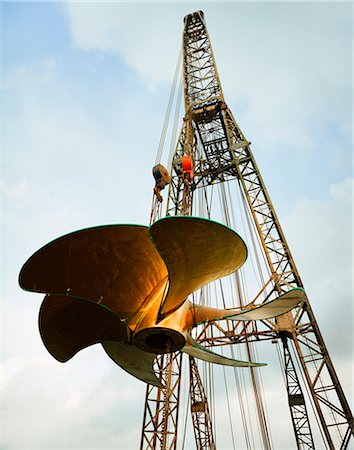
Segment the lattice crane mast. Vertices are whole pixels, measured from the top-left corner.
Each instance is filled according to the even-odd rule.
[[[203,13],[198,11],[185,17],[183,37],[183,69],[185,114],[182,128],[172,163],[166,215],[191,215],[196,209],[194,198],[197,194],[211,186],[235,180],[239,187],[263,252],[269,275],[255,299],[255,304],[268,300],[295,287],[303,287],[302,282],[268,193],[250,148],[250,143],[241,131],[225,101]],[[298,358],[303,377],[317,416],[326,447],[332,450],[347,449],[353,434],[353,417],[308,299],[297,310],[257,326],[225,321],[224,328],[212,321],[206,323],[198,335],[198,341],[210,346],[244,343],[249,346],[254,341],[280,339],[283,347],[284,369],[290,413],[296,442],[299,449],[315,449],[303,390],[296,371],[293,356]],[[147,390],[141,449],[177,449],[178,405],[180,388],[181,354],[173,355],[167,365],[159,359],[160,376],[166,380],[166,373],[174,374],[165,390],[150,386]],[[195,362],[192,358],[190,363],[192,412],[197,449],[216,449],[213,436],[206,397]],[[196,416],[198,407],[192,399],[202,398],[199,420]],[[271,448],[270,443],[264,438],[263,443],[264,448]],[[296,349],[292,357],[290,347]],[[217,327],[217,333],[212,332]]]

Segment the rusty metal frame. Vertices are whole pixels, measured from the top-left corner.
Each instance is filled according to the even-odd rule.
[[[140,450],[153,450],[157,449],[170,450],[176,450],[177,446],[177,437],[180,389],[182,362],[182,352],[158,355],[155,364],[155,369],[159,376],[160,381],[164,384],[165,388],[163,389],[147,384],[144,414]]]
[[[190,406],[196,445],[196,450],[216,450],[216,447],[214,438],[212,425],[207,398],[199,372],[197,364],[194,358],[190,356],[189,358],[190,372]]]

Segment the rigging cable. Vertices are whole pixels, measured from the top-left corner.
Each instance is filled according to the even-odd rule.
[[[182,47],[179,53],[179,55],[176,66],[172,85],[168,102],[168,104],[161,134],[155,161],[156,166],[161,160],[163,150],[166,136],[169,122],[170,121],[170,117],[173,101],[175,96],[175,92],[177,83],[178,75],[180,71],[181,60],[182,56]]]
[[[260,376],[253,368],[249,368],[257,409],[261,434],[264,447],[267,450],[271,450],[271,444],[270,431],[267,424],[267,420],[265,412],[262,388],[259,380]],[[222,201],[223,213],[228,226],[231,226],[230,219],[230,210],[233,211],[233,206],[231,201],[227,201],[225,189],[225,185],[221,185]],[[249,342],[246,334],[246,347],[248,359],[251,361],[253,360],[253,346],[251,342]],[[242,287],[240,280],[239,274],[236,274],[237,284],[241,298],[241,304],[245,304],[242,300],[244,290],[241,291]],[[228,206],[230,203],[230,209]]]
[[[253,233],[251,233],[252,242],[255,249],[255,240],[254,233],[258,237],[257,241],[259,245],[260,251],[259,253],[256,250],[254,250],[255,255],[257,260],[257,264],[260,274],[262,273],[260,263],[258,256],[260,252],[263,257],[263,262],[265,267],[269,271],[269,267],[266,262],[265,255],[258,236],[255,232],[254,222],[251,220],[250,215],[251,214],[249,208],[247,208],[247,202],[243,193],[241,189],[240,190],[242,195],[242,199],[244,206],[245,211],[247,211],[246,217],[248,224],[251,230],[251,224],[253,224]],[[318,424],[319,425],[319,420],[316,413],[312,400],[307,391],[308,396],[311,400],[310,403]],[[281,367],[284,368],[281,355],[278,350],[278,357]],[[319,426],[319,431],[320,429],[322,439],[327,448],[321,427]],[[286,385],[285,373],[283,371],[282,376],[283,374],[284,384]],[[296,357],[297,364],[299,367],[299,363],[297,357],[297,353],[293,352]],[[307,383],[302,382],[308,392],[308,388]],[[301,370],[300,371],[301,376],[303,379],[303,374]],[[262,277],[262,284],[264,285],[264,280]],[[270,274],[268,271],[268,275],[270,276]],[[278,342],[276,346],[279,346]]]
[[[180,114],[181,108],[182,93],[183,79],[182,74],[180,68],[181,60],[181,52],[180,55],[176,70],[180,70],[180,80],[179,78],[177,97],[176,101],[174,119],[172,129],[169,154],[168,163],[168,168],[172,173],[172,162],[174,155],[176,151],[176,148],[180,139],[176,140]]]
[[[233,427],[231,415],[230,400],[229,395],[227,382],[225,370],[225,366],[222,366],[223,375],[225,388],[226,394],[227,405],[229,416],[229,423],[231,432],[231,436],[233,447],[234,450],[236,450],[235,436]]]
[[[237,191],[241,197],[242,202],[244,211],[252,244],[253,252],[256,262],[259,276],[261,280],[261,287],[266,285],[264,278],[261,262],[259,258],[259,253],[263,258],[264,269],[268,271],[266,276],[270,277],[269,267],[268,266],[262,245],[261,244],[259,236],[256,230],[255,231],[255,226],[254,221],[250,218],[251,213],[246,199],[243,190],[239,181],[239,190]],[[241,210],[241,206],[239,203],[239,207]],[[258,246],[257,248],[256,242],[258,242]],[[244,223],[243,225],[244,229],[245,227]],[[258,238],[256,240],[255,236]]]
[[[189,393],[187,394],[185,394],[184,398],[188,397],[187,398],[186,408],[185,417],[183,431],[182,441],[182,445],[181,450],[184,450],[185,448],[186,437],[187,423],[189,415],[190,396]],[[187,384],[185,382],[185,391],[186,389]]]

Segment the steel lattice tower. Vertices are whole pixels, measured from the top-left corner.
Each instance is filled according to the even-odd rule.
[[[258,303],[268,300],[295,287],[304,287],[266,188],[250,148],[250,143],[243,134],[225,102],[203,13],[199,11],[185,17],[183,37],[183,66],[185,113],[183,124],[172,163],[171,174],[172,178],[168,198],[167,215],[187,215],[193,213],[193,199],[198,189],[215,184],[236,180],[247,201],[247,207],[265,256],[270,276],[259,294]],[[347,449],[353,434],[353,417],[308,299],[302,305],[293,312],[259,325],[227,321],[221,323],[207,322],[198,335],[198,341],[204,345],[213,346],[241,343],[248,345],[255,341],[280,339],[283,349],[283,369],[286,382],[289,408],[298,449],[315,449],[304,394],[294,362],[295,356],[300,363],[300,370],[314,407],[327,448],[332,450]],[[168,382],[166,391],[149,386],[147,390],[141,449],[176,449],[178,406],[180,384],[181,356],[177,353],[167,367],[159,362],[160,376],[166,380],[166,373],[172,373],[175,379]],[[192,413],[197,449],[215,449],[206,397],[195,361],[190,360]],[[190,155],[194,162],[194,180],[190,183],[183,181],[181,161],[183,155]],[[270,448],[265,438],[263,442],[264,448]],[[338,434],[340,442],[334,440],[334,433]],[[213,333],[214,327],[219,332]]]

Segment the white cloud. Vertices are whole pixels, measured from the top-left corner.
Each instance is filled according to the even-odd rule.
[[[171,83],[173,72],[177,59],[182,29],[182,16],[197,8],[204,10],[227,102],[237,111],[242,126],[252,131],[252,139],[260,144],[277,145],[292,142],[291,148],[302,156],[313,149],[315,139],[323,138],[316,130],[320,123],[328,129],[335,124],[336,132],[348,136],[351,128],[349,114],[351,81],[350,4],[277,4],[267,5],[240,3],[228,4],[221,8],[212,3],[194,5],[184,4],[133,4],[129,5],[118,3],[67,3],[66,7],[74,44],[81,49],[117,53],[151,85],[156,86],[162,83]]]
[[[104,353],[94,348],[87,349],[64,366],[51,359],[42,344],[36,327],[40,296],[19,292],[17,277],[20,267],[28,256],[47,241],[74,229],[106,222],[147,222],[151,196],[152,179],[150,168],[162,123],[158,90],[171,81],[180,45],[183,15],[191,11],[190,5],[136,4],[66,3],[74,45],[94,56],[101,52],[118,54],[138,75],[129,80],[129,90],[123,79],[127,74],[123,64],[114,83],[108,85],[109,96],[104,97],[102,75],[97,74],[97,61],[88,58],[79,68],[80,83],[75,83],[62,68],[68,61],[49,56],[33,62],[33,68],[20,63],[5,81],[7,113],[5,125],[6,162],[4,188],[5,211],[6,263],[4,271],[4,374],[6,378],[6,421],[3,425],[6,448],[43,447],[77,448],[83,445],[127,448],[139,445],[145,386],[111,364]],[[303,18],[301,10],[291,18],[295,24],[289,30],[283,7],[272,17],[256,4],[249,11],[247,5],[235,4],[228,9],[208,3],[204,8],[226,97],[237,117],[262,145],[260,151],[267,149],[270,165],[276,164],[272,144],[286,140],[291,151],[296,146],[310,148],[318,131],[311,130],[316,114],[325,122],[333,118],[341,133],[345,132],[348,117],[343,99],[348,90],[345,72],[347,54],[340,51],[342,36],[337,27],[346,27],[346,20],[331,6],[330,15],[312,6]],[[351,257],[348,242],[350,231],[350,180],[332,186],[329,198],[321,201],[314,195],[298,203],[289,218],[284,221],[284,228],[329,347],[334,356],[346,393],[351,383],[347,361],[350,350],[349,335],[338,340],[338,329],[351,329],[348,307]],[[344,147],[332,144],[330,158],[335,157],[340,171],[348,161]],[[268,376],[267,392],[271,405],[278,394],[278,388],[268,389],[276,379],[280,389],[285,392],[278,372],[278,378]],[[297,174],[286,173],[309,188],[317,175],[311,180]],[[82,67],[91,67],[90,72],[95,74],[94,83],[86,78]],[[146,93],[141,86],[140,77],[156,94]],[[258,359],[269,362],[267,352]],[[225,412],[225,395],[219,408]],[[286,442],[285,426],[280,439]],[[103,104],[93,100],[95,92]],[[221,423],[218,433],[221,437],[224,429]]]
[[[7,379],[2,405],[6,413],[2,423],[4,432],[3,448],[89,448],[116,448],[117,435],[122,449],[136,448],[139,441],[139,427],[131,418],[137,409],[141,409],[145,389],[142,383],[126,383],[128,376],[118,368],[107,365],[107,358],[101,348],[101,356],[98,352],[88,351],[88,357],[79,358],[79,363],[62,365],[52,361],[45,357],[28,360],[10,359],[1,370]],[[95,356],[96,364],[92,361]]]
[[[140,73],[148,84],[153,88],[159,83],[172,80],[180,44],[179,34],[170,34],[170,23],[168,19],[173,19],[173,10],[169,11],[162,5],[151,3],[147,4],[95,3],[80,3],[70,2],[65,5],[69,18],[70,28],[74,44],[83,50],[95,50],[119,54],[129,65]],[[148,15],[152,21],[148,24],[143,20]]]
[[[284,228],[295,259],[298,263],[298,267],[320,326],[329,342],[329,349],[335,356],[347,357],[352,352],[353,334],[353,220],[353,179],[347,179],[342,182],[331,186],[328,198],[322,201],[307,199],[299,201],[284,223]],[[345,334],[339,330],[346,330]]]

